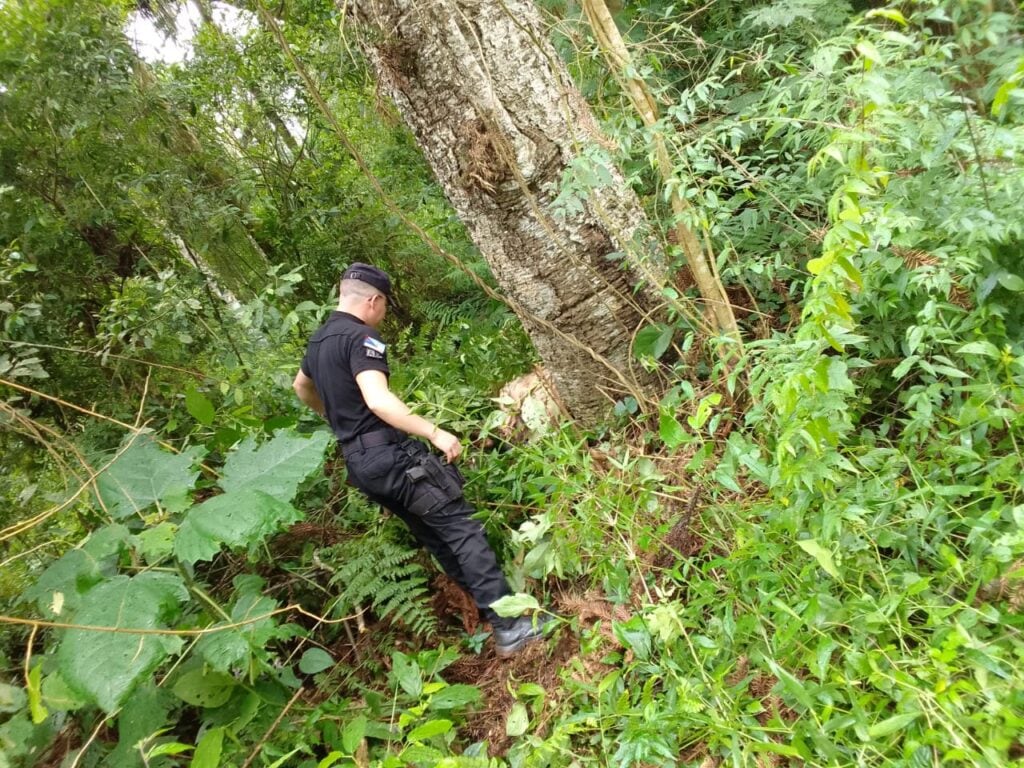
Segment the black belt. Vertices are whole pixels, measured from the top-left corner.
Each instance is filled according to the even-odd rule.
[[[348,451],[356,448],[360,448],[364,450],[382,445],[401,442],[408,438],[407,434],[399,430],[391,428],[386,428],[362,434],[356,436],[350,440],[341,443],[342,451]]]

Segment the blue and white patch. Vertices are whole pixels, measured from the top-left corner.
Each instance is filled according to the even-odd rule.
[[[369,336],[365,336],[363,342],[363,347],[365,348],[367,357],[382,359],[386,349],[386,345],[382,342]]]

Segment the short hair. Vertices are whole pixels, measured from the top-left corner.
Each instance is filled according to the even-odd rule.
[[[340,282],[340,296],[344,297],[357,296],[367,298],[377,295],[385,296],[381,290],[363,281],[354,279],[342,279]]]

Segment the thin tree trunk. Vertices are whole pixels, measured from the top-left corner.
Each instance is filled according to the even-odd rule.
[[[273,107],[269,100],[256,83],[247,83],[245,87],[254,103],[258,105],[260,111],[264,117],[274,128],[275,133],[288,149],[292,158],[296,157],[300,147],[294,135],[288,127],[286,123]],[[204,25],[222,39],[228,39],[228,35],[217,25],[210,0],[193,0],[193,5],[198,11]]]
[[[665,269],[644,228],[643,209],[616,169],[590,161],[599,135],[592,117],[544,33],[534,7],[524,0],[438,0],[428,3],[411,0],[354,0],[347,8],[364,30],[363,47],[382,87],[411,128],[437,178],[525,325],[568,410],[579,420],[590,424],[605,414],[609,401],[624,395],[623,375],[650,389],[651,380],[632,372],[631,346],[634,335],[658,310]],[[576,194],[559,196],[563,174],[581,164],[599,181]]]
[[[174,114],[168,105],[158,98],[159,104],[165,113],[174,151],[201,179],[226,196],[228,201],[244,214],[248,209],[247,203],[231,191],[232,179],[230,173],[217,163],[205,161],[205,153],[201,142],[192,130]],[[255,293],[256,288],[252,284],[252,278],[261,278],[272,261],[244,221],[243,217],[238,217],[237,224],[241,237],[248,245],[248,253],[243,256],[244,268],[211,259],[210,265],[216,268],[222,279],[243,285]],[[136,56],[134,63],[135,83],[141,93],[152,98],[157,90],[157,81],[146,62]]]
[[[673,186],[670,199],[675,221],[675,232],[713,325],[717,330],[731,337],[738,343],[740,338],[737,322],[724,288],[716,273],[710,248],[705,252],[696,234],[685,222],[691,212],[689,203],[683,198],[678,184]],[[646,126],[654,128],[659,118],[657,104],[646,83],[636,75],[629,52],[604,0],[583,0],[583,7],[600,45],[616,74],[624,84],[631,102]],[[659,130],[652,133],[658,169],[665,183],[673,181],[673,167],[664,136]],[[736,349],[726,353],[728,358],[734,358]],[[705,231],[705,243],[709,239]]]

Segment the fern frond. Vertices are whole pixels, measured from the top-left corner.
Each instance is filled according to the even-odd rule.
[[[404,623],[412,632],[429,636],[437,631],[437,619],[429,605],[428,573],[415,559],[419,551],[376,536],[347,541],[318,553],[322,561],[335,563],[336,571],[329,584],[339,590],[334,612],[338,615],[343,615],[368,604],[380,619]]]

